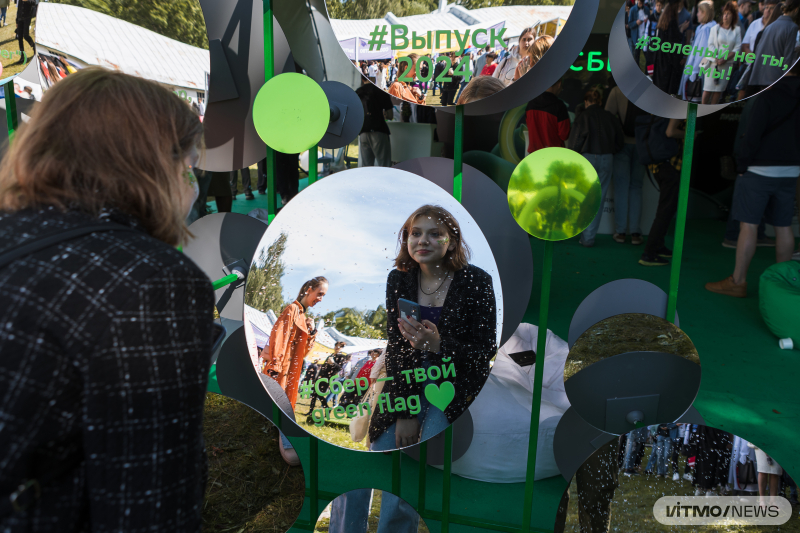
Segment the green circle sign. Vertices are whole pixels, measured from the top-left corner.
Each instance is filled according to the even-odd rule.
[[[304,75],[295,73],[286,73],[274,77],[261,87],[255,99],[253,109],[254,126],[261,139],[274,150],[285,153],[298,153],[308,150],[317,144],[325,134],[329,124],[330,112],[328,100],[322,88],[312,79]]]
[[[521,161],[512,174],[508,188],[508,199],[510,211],[519,225],[531,235],[546,241],[566,240],[579,234],[590,225],[597,213],[601,202],[601,188],[597,173],[591,163],[579,153],[563,148],[546,148],[534,152]]]

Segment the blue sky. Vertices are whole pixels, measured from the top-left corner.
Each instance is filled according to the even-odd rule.
[[[323,179],[300,193],[276,217],[266,232],[254,257],[258,257],[261,249],[269,247],[284,231],[288,236],[284,260],[286,268],[282,281],[285,300],[294,299],[303,282],[321,274],[329,279],[329,290],[324,300],[314,307],[314,313],[322,314],[345,307],[361,309],[374,309],[385,303],[385,284],[397,251],[397,233],[409,215],[425,203],[441,205],[455,216],[473,253],[471,263],[492,274],[497,299],[498,315],[498,335],[501,330],[502,306],[501,286],[496,264],[487,241],[473,219],[461,205],[441,188],[425,179],[401,170],[377,167],[348,170]]]

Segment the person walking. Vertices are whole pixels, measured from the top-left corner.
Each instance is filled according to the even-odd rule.
[[[386,114],[390,116],[393,109],[391,97],[364,79],[362,79],[362,86],[355,91],[363,106],[364,112],[364,119],[361,131],[359,135],[359,167],[375,166],[384,167],[392,167],[391,152],[390,131],[386,121]]]
[[[614,186],[615,222],[615,232],[612,238],[618,243],[625,243],[627,234],[631,235],[631,244],[640,246],[643,242],[641,227],[642,190],[645,167],[639,160],[635,136],[636,117],[643,112],[631,103],[618,87],[614,87],[611,91],[605,107],[606,111],[617,116],[621,124],[624,137],[623,148],[614,154],[612,174]]]
[[[748,120],[748,126],[740,150],[737,154],[737,166],[741,173],[736,179],[733,203],[733,217],[740,222],[740,231],[736,246],[736,258],[733,274],[722,281],[705,284],[706,290],[720,294],[742,298],[747,297],[747,273],[757,245],[759,224],[763,218],[775,227],[776,245],[776,262],[791,261],[794,244],[794,236],[791,228],[798,177],[800,177],[800,153],[797,149],[800,138],[800,63],[798,63],[778,82],[767,93],[757,96]]]
[[[581,154],[590,162],[597,172],[600,181],[602,193],[601,200],[601,207],[591,223],[581,234],[580,242],[585,248],[594,246],[595,237],[601,221],[606,197],[611,180],[613,164],[613,154],[621,151],[624,146],[624,136],[621,125],[616,117],[602,107],[602,96],[598,89],[591,89],[585,93],[584,98],[585,110],[576,118],[566,143],[566,147]]]

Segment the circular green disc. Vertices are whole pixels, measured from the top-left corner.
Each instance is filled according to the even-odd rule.
[[[579,153],[563,148],[546,148],[534,152],[521,161],[512,174],[508,188],[508,199],[510,211],[519,225],[530,234],[543,240],[552,241],[566,240],[580,233],[587,228],[597,214],[601,200],[601,188],[597,173],[591,163]]]
[[[295,73],[286,73],[274,77],[261,87],[255,99],[253,109],[254,126],[261,139],[274,150],[285,153],[298,153],[308,150],[317,144],[325,134],[329,124],[330,112],[328,100],[322,88],[312,79],[304,75]]]

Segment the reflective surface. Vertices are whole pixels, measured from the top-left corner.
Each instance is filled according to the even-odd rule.
[[[797,24],[788,16],[782,14],[782,7],[775,5],[765,5],[762,18],[754,18],[755,13],[747,15],[748,27],[740,21],[736,3],[721,3],[715,8],[713,3],[699,3],[695,18],[691,17],[695,12],[683,2],[674,3],[649,1],[625,6],[624,24],[615,24],[614,32],[624,32],[630,54],[628,58],[622,58],[627,63],[632,58],[634,67],[647,76],[653,85],[663,92],[681,100],[710,105],[729,103],[756,95],[783,77],[797,60]],[[628,65],[614,66],[615,76],[627,70]],[[637,88],[635,96],[641,95],[643,88]],[[621,88],[628,85],[620,81]]]
[[[351,170],[328,177],[298,195],[278,214],[263,237],[248,276],[245,299],[245,329],[254,366],[264,370],[284,388],[300,427],[333,444],[366,451],[369,438],[375,450],[398,448],[391,434],[396,410],[408,411],[419,426],[415,430],[424,440],[439,433],[464,411],[484,385],[502,328],[502,293],[497,266],[485,237],[468,212],[445,191],[425,179],[400,170],[372,167]],[[394,270],[394,258],[410,245],[399,245],[398,234],[412,213],[425,204],[439,205],[452,215],[460,230],[423,215],[414,224],[433,223],[421,240],[432,252],[458,246],[453,236],[458,232],[472,251],[469,266],[448,273],[431,286],[419,279],[414,266],[406,273]],[[421,318],[437,324],[441,352],[416,349],[398,330],[399,297],[423,306]],[[383,363],[386,379],[381,395],[371,406],[365,397],[370,372],[365,370],[359,383],[358,373],[375,355],[370,350],[387,348]],[[298,302],[305,282],[323,276],[327,281],[312,288],[317,296],[304,314]],[[443,303],[430,304],[421,298],[434,298],[440,284],[447,291]],[[371,412],[371,420],[361,422],[362,432],[350,431],[356,417]],[[381,361],[375,361],[374,379],[380,378]],[[409,243],[419,237],[412,232]],[[314,324],[309,329],[306,318]]]
[[[523,229],[532,235],[543,240],[554,241],[569,239],[586,229],[595,217],[601,201],[601,189],[597,173],[588,160],[576,152],[562,148],[545,148],[528,155],[517,167],[511,177],[508,189],[508,200],[511,213]]]
[[[700,359],[693,343],[685,333],[673,324],[661,318],[646,314],[625,314],[615,316],[602,320],[584,332],[572,346],[565,365],[564,377],[565,381],[577,373],[600,361],[623,353],[648,351],[675,354],[700,366]]]
[[[797,519],[797,507],[792,508],[788,501],[780,497],[778,503],[782,516],[791,516],[791,523],[779,528],[773,525],[750,526],[717,524],[695,525],[688,521],[665,526],[665,507],[656,505],[661,497],[678,497],[681,504],[690,506],[689,517],[693,516],[692,505],[703,505],[722,495],[723,500],[714,500],[713,505],[758,505],[759,488],[756,478],[764,475],[763,496],[783,494],[780,477],[783,470],[777,462],[753,443],[723,430],[701,425],[659,424],[616,438],[596,451],[577,471],[561,503],[554,532],[603,531],[646,531],[650,532],[685,531],[690,524],[692,531],[790,531]]]
[[[38,29],[37,4],[34,0],[19,0],[15,2],[10,2],[0,10],[0,35],[2,43],[0,50],[0,80],[6,80],[22,72],[34,59],[34,51],[33,46],[36,41],[36,33]],[[25,98],[30,98],[36,90],[24,82],[16,93]],[[26,85],[31,90],[25,91]]]
[[[344,52],[358,70],[379,87],[406,101],[433,106],[443,106],[476,101],[487,97],[516,82],[532,68],[561,32],[572,12],[572,5],[522,6],[504,6],[473,9],[452,3],[441,10],[436,2],[415,2],[400,8],[394,5],[391,12],[382,11],[383,4],[361,0],[346,2],[327,2],[331,26]],[[480,76],[494,77],[493,83],[483,83],[476,93],[466,88],[469,83]],[[459,100],[462,91],[466,93],[464,101]]]
[[[401,533],[427,533],[428,529],[416,510],[402,499],[389,492],[375,489],[359,489],[348,492],[337,497],[324,509],[317,521],[314,531],[333,533],[373,533],[379,531],[389,531]]]

